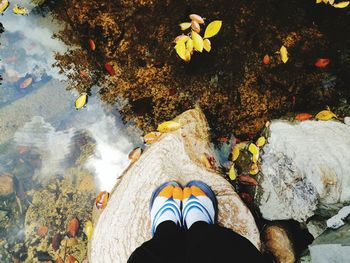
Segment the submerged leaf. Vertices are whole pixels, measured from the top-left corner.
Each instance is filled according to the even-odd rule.
[[[194,31],[193,32],[192,30],[191,35],[193,41],[193,45],[196,50],[200,52],[202,52],[204,46],[203,39],[199,34]]]
[[[204,49],[208,52],[210,52],[211,48],[211,43],[209,39],[204,39],[203,43]]]
[[[334,113],[329,110],[324,110],[320,112],[315,116],[316,119],[321,120],[329,120],[333,118],[337,118],[337,117]]]
[[[319,68],[324,68],[330,63],[330,59],[322,58],[321,58],[317,60],[314,65]]]
[[[116,74],[114,69],[113,66],[108,63],[106,63],[104,67],[105,67],[106,71],[108,72],[110,76],[114,76]]]
[[[339,8],[343,8],[347,7],[350,3],[350,1],[342,1],[344,2],[340,2],[332,5],[334,6],[332,7]]]
[[[96,46],[93,40],[91,39],[89,39],[89,45],[91,50],[94,51],[95,51],[96,47]]]
[[[20,84],[20,88],[23,89],[27,88],[28,87],[32,84],[33,80],[33,78],[31,77],[29,77],[26,79]]]
[[[269,64],[270,60],[270,58],[268,54],[266,54],[263,59],[263,64],[265,65]]]
[[[179,25],[182,31],[183,29],[183,31],[186,30],[191,27],[191,23],[189,22],[183,22],[185,23],[180,23]]]
[[[209,38],[215,36],[220,30],[222,25],[222,21],[218,20],[211,22],[207,27],[205,31],[204,38]]]
[[[167,121],[165,122],[164,122],[160,124],[159,124],[157,129],[159,132],[163,132],[164,133],[174,131],[180,128],[181,126],[178,122],[172,121]]]
[[[263,136],[262,136],[258,138],[256,142],[256,146],[258,147],[262,147],[266,142],[266,138]]]
[[[234,166],[233,164],[230,168],[229,172],[229,176],[230,180],[235,180],[237,178],[237,174]]]
[[[253,178],[248,175],[240,175],[238,178],[239,182],[242,184],[256,186],[258,185],[258,182]]]
[[[77,218],[73,218],[73,219],[69,221],[67,228],[67,231],[70,237],[75,237],[77,234],[79,227],[79,222]]]
[[[280,53],[282,62],[285,63],[287,62],[289,58],[288,57],[288,52],[285,46],[282,45],[280,49]]]
[[[86,105],[87,101],[88,98],[87,93],[83,93],[76,99],[75,103],[75,107],[77,110],[82,108]]]
[[[204,19],[200,16],[196,14],[193,14],[189,15],[189,18],[194,21],[195,21],[200,24],[204,24]]]
[[[296,115],[295,119],[301,121],[308,120],[312,118],[314,116],[308,113],[300,113]]]
[[[238,159],[240,152],[240,148],[236,145],[235,145],[232,150],[232,161],[236,161]]]

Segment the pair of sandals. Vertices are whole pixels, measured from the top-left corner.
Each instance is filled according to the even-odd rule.
[[[209,224],[214,224],[218,209],[217,200],[214,193],[208,185],[201,181],[193,180],[186,184],[184,188],[176,181],[172,181],[166,182],[161,185],[153,192],[150,203],[151,213],[152,236],[154,236],[157,226],[164,221],[172,221],[180,227],[186,228],[186,230],[190,228],[192,224],[198,221],[203,221]]]

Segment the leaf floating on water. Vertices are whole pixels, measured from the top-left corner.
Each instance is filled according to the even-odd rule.
[[[295,119],[301,121],[303,121],[311,119],[311,118],[314,116],[308,113],[300,113],[296,115]]]
[[[255,163],[253,163],[250,168],[249,174],[250,173],[252,175],[256,175],[259,171],[258,165]]]
[[[330,63],[330,59],[322,58],[321,58],[317,60],[314,65],[319,68],[324,68]]]
[[[263,147],[261,146],[265,145],[266,141],[266,138],[262,136],[258,138],[256,142],[256,146],[259,147]]]
[[[28,12],[27,8],[21,7],[17,5],[15,5],[14,9],[13,7],[13,12],[14,14],[27,15],[28,13]]]
[[[151,132],[147,134],[144,137],[144,142],[147,144],[151,144],[157,140],[162,134],[161,132]]]
[[[240,147],[239,147],[236,145],[235,145],[232,150],[232,161],[236,161],[238,158],[240,154]]]
[[[197,51],[202,52],[204,46],[203,39],[199,34],[194,31],[193,32],[192,30],[191,35],[193,42],[194,47]]]
[[[23,81],[20,85],[21,90],[22,89],[25,89],[31,85],[33,80],[32,77],[29,77]]]
[[[160,133],[161,132],[165,133],[174,131],[180,128],[181,128],[181,126],[178,122],[172,121],[167,121],[165,122],[164,122],[158,125],[157,129]]]
[[[230,168],[229,172],[229,176],[230,180],[235,180],[237,178],[237,174],[235,169],[233,164]]]
[[[76,236],[79,228],[79,220],[76,218],[74,218],[70,220],[68,224],[67,231],[69,235],[69,236],[74,237]]]
[[[134,161],[138,160],[142,153],[142,149],[139,147],[138,147],[134,149],[129,153],[128,157],[131,162],[136,162]]]
[[[75,103],[75,107],[77,110],[82,108],[86,105],[88,98],[87,93],[83,93],[76,99]]]
[[[110,76],[114,76],[116,74],[114,69],[113,66],[108,63],[106,63],[104,67],[105,67],[106,71],[108,72]]]
[[[104,209],[107,205],[108,200],[110,195],[107,191],[103,191],[99,193],[95,200],[95,204],[98,210],[99,209]]]
[[[253,154],[252,155],[260,154],[259,153],[259,149],[254,143],[250,143],[249,147],[248,148],[249,152]]]
[[[350,3],[350,1],[342,1],[344,2],[340,2],[332,5],[334,6],[332,7],[339,8],[343,8],[347,7]]]
[[[177,43],[175,47],[175,49],[180,58],[186,61],[187,57],[186,56],[186,46],[185,42],[181,41],[177,42]]]
[[[88,241],[91,241],[93,232],[93,225],[91,221],[89,220],[87,221],[86,221],[83,231],[84,232],[88,239]]]
[[[222,25],[222,21],[218,20],[211,22],[207,27],[205,31],[204,38],[209,38],[215,36],[220,30]]]
[[[242,184],[254,186],[257,186],[258,184],[258,182],[253,178],[248,175],[240,175],[238,178],[239,182]]]
[[[204,24],[204,19],[200,16],[196,14],[193,14],[189,15],[189,18],[194,21],[195,21],[200,24]]]
[[[182,31],[183,29],[183,31],[186,30],[191,27],[191,23],[189,22],[182,22],[184,23],[180,23],[179,25]]]
[[[270,58],[268,54],[266,54],[263,59],[263,64],[266,65],[270,63]]]
[[[191,26],[192,30],[196,32],[196,33],[200,33],[200,26],[196,21],[192,21],[191,24]]]
[[[319,120],[323,120],[325,121],[329,120],[333,118],[337,118],[337,117],[334,113],[329,110],[324,110],[320,112],[314,117]]]
[[[289,59],[288,56],[288,52],[285,46],[282,45],[280,49],[280,53],[281,59],[283,63],[287,63],[288,59]]]
[[[91,39],[89,39],[89,46],[92,51],[95,51],[96,47],[95,42]]]
[[[208,52],[210,52],[211,48],[211,43],[209,39],[204,39],[203,42],[204,49]]]

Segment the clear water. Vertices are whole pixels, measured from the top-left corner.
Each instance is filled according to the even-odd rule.
[[[31,262],[26,245],[35,243],[28,241],[28,231],[24,228],[29,225],[26,210],[33,205],[33,192],[45,191],[52,181],[70,176],[67,171],[83,171],[94,177],[94,191],[111,190],[118,177],[129,162],[127,155],[140,141],[141,133],[130,124],[124,125],[118,112],[113,110],[113,105],[103,105],[95,94],[91,96],[86,107],[80,110],[75,109],[74,102],[79,94],[66,90],[67,83],[64,76],[58,73],[58,68],[53,67],[55,52],[63,52],[67,49],[64,44],[52,37],[63,25],[52,19],[49,14],[43,17],[32,12],[27,16],[20,16],[12,14],[10,7],[0,19],[5,29],[0,39],[1,74],[3,79],[0,88],[0,176],[13,178],[14,190],[9,196],[0,196],[0,262],[13,262],[16,258],[26,262]],[[64,226],[40,222],[40,224],[50,225],[46,239],[49,244],[54,233],[59,231],[64,238]],[[31,77],[33,82],[24,89],[22,82]],[[81,237],[85,243],[86,239],[81,233]],[[78,218],[83,221],[89,218]],[[61,189],[57,189],[58,195]],[[45,206],[39,209],[45,210]],[[63,223],[70,219],[66,218]]]

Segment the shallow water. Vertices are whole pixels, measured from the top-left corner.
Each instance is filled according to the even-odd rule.
[[[16,16],[8,9],[0,19],[5,29],[0,39],[1,45],[0,54],[1,60],[0,68],[3,79],[0,89],[0,176],[12,178],[14,183],[13,192],[0,197],[0,262],[11,262],[15,259],[31,261],[31,254],[27,252],[28,238],[31,234],[25,228],[35,226],[35,222],[26,223],[26,209],[32,206],[34,193],[44,191],[53,182],[70,176],[67,171],[83,171],[94,178],[94,191],[110,191],[121,173],[129,163],[127,155],[141,140],[141,132],[130,124],[124,125],[118,112],[113,111],[113,105],[104,106],[95,94],[99,87],[94,88],[86,107],[80,110],[75,109],[74,102],[78,94],[72,91],[66,91],[67,85],[64,75],[58,73],[60,69],[53,67],[55,52],[65,52],[65,44],[51,37],[63,26],[46,13],[45,17],[32,12],[27,16]],[[43,225],[49,226],[47,241],[49,243],[54,233],[60,233],[66,226],[55,225],[50,222],[38,222],[38,226]],[[32,78],[31,84],[24,88],[23,81]],[[57,189],[57,196],[60,196],[61,189]],[[79,218],[82,222],[90,218]],[[38,209],[45,211],[45,206]],[[74,210],[69,216],[74,217]],[[64,218],[64,222],[71,218]],[[79,200],[79,188],[77,194]]]

